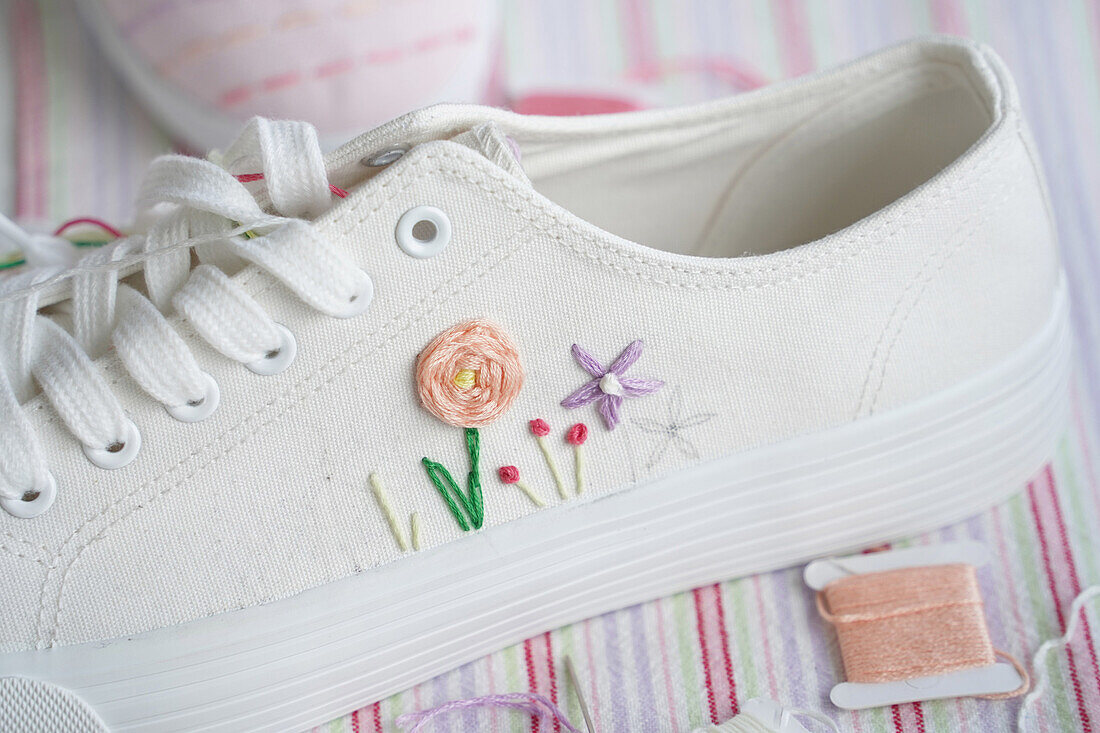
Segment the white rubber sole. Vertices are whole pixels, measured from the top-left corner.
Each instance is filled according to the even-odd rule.
[[[127,639],[0,656],[0,676],[34,677],[67,689],[91,706],[113,731],[287,731],[319,724],[535,634],[607,611],[728,578],[794,565],[818,556],[852,550],[939,527],[974,514],[1012,495],[1049,457],[1066,421],[1071,343],[1064,291],[1044,329],[1002,365],[964,383],[899,410],[706,464],[590,502],[564,505],[281,601]]]

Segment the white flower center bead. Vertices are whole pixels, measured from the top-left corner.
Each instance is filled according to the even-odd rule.
[[[599,386],[602,392],[609,395],[623,396],[624,390],[616,374],[612,372],[608,372],[600,379]]]

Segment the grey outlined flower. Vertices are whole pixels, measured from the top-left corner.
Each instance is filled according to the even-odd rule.
[[[626,397],[638,397],[655,392],[664,385],[664,381],[641,377],[626,376],[625,372],[635,363],[642,353],[643,343],[636,339],[606,368],[583,348],[576,344],[572,345],[572,354],[577,362],[593,379],[563,400],[560,404],[570,410],[597,401],[598,411],[608,429],[613,431],[619,421],[621,405]]]
[[[667,422],[643,418],[630,420],[633,424],[646,433],[662,436],[653,450],[647,463],[647,469],[651,469],[661,461],[672,448],[688,459],[698,459],[699,451],[685,434],[689,429],[705,424],[715,417],[716,413],[699,413],[688,415],[684,414],[682,390],[678,386],[673,389],[668,401],[667,414]]]

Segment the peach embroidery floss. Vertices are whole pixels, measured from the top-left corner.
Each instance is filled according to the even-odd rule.
[[[974,566],[963,563],[905,567],[844,577],[827,584],[817,595],[818,612],[835,628],[847,679],[851,683],[891,683],[946,675],[957,672],[992,667],[999,653],[1013,663],[1022,683],[1017,689],[1002,693],[980,695],[993,698],[1011,697],[1025,693],[1029,685],[1028,676],[1015,660],[996,651],[989,636]]]
[[[421,404],[444,423],[465,428],[481,428],[498,419],[509,409],[521,390],[524,380],[524,373],[515,344],[502,330],[486,320],[473,320],[455,326],[437,335],[419,355],[416,367],[416,380]]]

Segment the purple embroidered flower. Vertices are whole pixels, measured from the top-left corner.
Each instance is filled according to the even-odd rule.
[[[584,349],[575,343],[572,347],[572,353],[577,363],[594,378],[562,401],[561,405],[571,410],[594,402],[598,402],[598,411],[608,429],[613,431],[620,419],[620,409],[625,397],[638,397],[655,392],[664,385],[663,381],[641,377],[625,376],[625,372],[635,363],[642,353],[643,343],[637,339],[625,348],[607,369]]]

